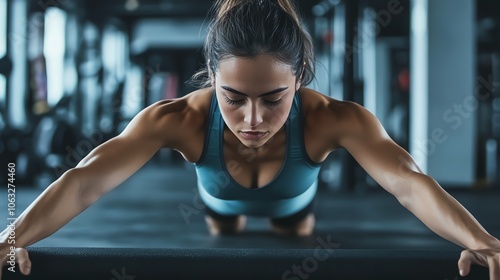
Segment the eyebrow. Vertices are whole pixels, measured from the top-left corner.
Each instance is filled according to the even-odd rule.
[[[266,96],[278,93],[288,89],[288,87],[281,87],[273,90],[259,95],[258,97]],[[233,93],[245,96],[250,96],[247,94],[234,89],[228,86],[221,86],[221,88],[222,88]]]

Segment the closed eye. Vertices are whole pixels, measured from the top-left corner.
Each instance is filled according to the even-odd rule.
[[[226,103],[230,104],[228,105],[237,106],[241,105],[246,101],[243,99],[239,100],[235,100],[231,99],[226,96],[224,96]]]
[[[270,106],[273,107],[280,105],[283,101],[281,98],[280,99],[273,101],[264,100],[265,103]]]
[[[226,96],[224,96],[225,102],[233,106],[239,106],[244,104],[245,100],[243,99],[237,100],[231,99]],[[266,105],[273,107],[280,105],[283,101],[281,98],[275,101],[263,100]]]

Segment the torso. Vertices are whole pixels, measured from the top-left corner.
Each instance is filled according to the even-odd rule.
[[[258,152],[243,145],[226,126],[224,133],[224,159],[228,171],[233,179],[243,187],[248,188],[259,188],[268,184],[274,179],[284,164],[286,149],[286,130],[282,129]],[[304,123],[304,140],[307,154],[313,162],[323,162],[330,152],[337,148],[336,144],[324,138],[325,128],[335,128],[335,118],[325,118],[322,114],[332,99],[308,88],[300,88],[299,93],[301,98]],[[185,135],[181,136],[186,141],[180,141],[179,147],[175,147],[184,157],[187,161],[195,163],[200,157],[203,151],[205,132],[205,122],[208,118],[211,96],[214,88],[205,88],[197,91],[185,97],[190,100],[185,104],[190,104],[192,110],[186,110],[187,118],[195,122],[200,122],[193,125],[186,126]],[[230,164],[239,168],[230,168]]]

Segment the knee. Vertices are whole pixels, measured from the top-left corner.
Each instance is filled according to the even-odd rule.
[[[314,214],[311,213],[298,222],[290,225],[276,224],[271,220],[270,222],[272,231],[277,234],[281,235],[294,236],[308,236],[312,235],[314,229],[315,223],[315,219]]]
[[[209,232],[214,236],[228,234],[234,234],[239,233],[243,231],[246,225],[246,216],[240,214],[235,220],[227,221],[223,221],[215,219],[212,217],[207,215],[205,218]]]

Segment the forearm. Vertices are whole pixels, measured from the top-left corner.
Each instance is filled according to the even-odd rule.
[[[0,243],[8,243],[10,230],[14,228],[15,239],[10,239],[15,241],[15,244],[9,244],[18,247],[25,247],[51,235],[77,215],[83,211],[88,206],[84,205],[81,195],[81,187],[77,175],[76,177],[71,171],[66,173],[53,183],[32,203],[27,208],[9,227],[0,233]]]
[[[411,191],[406,195],[404,206],[409,210],[427,226],[438,235],[460,246],[470,249],[477,249],[482,248],[493,242],[498,242],[498,240],[489,234],[469,212],[455,199],[439,186],[437,182],[428,176],[419,173],[412,181]]]

